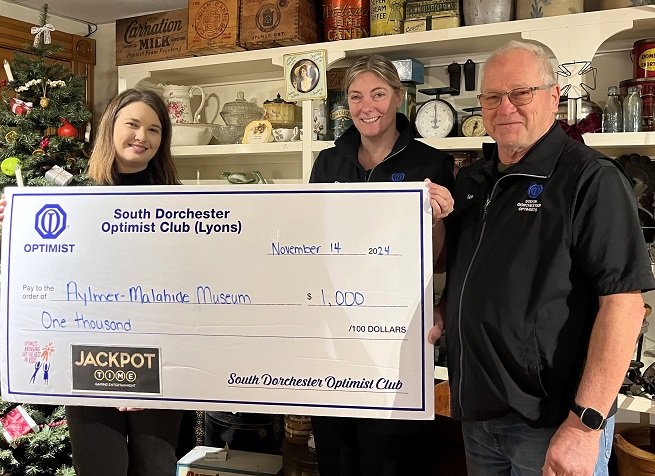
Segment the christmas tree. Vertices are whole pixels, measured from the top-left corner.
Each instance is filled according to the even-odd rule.
[[[6,186],[15,185],[41,186],[48,185],[87,185],[92,184],[86,174],[89,152],[84,141],[78,139],[79,133],[78,128],[83,129],[92,117],[85,104],[85,77],[75,74],[63,64],[48,57],[63,49],[61,45],[53,44],[50,32],[55,29],[48,21],[48,7],[46,3],[42,9],[39,27],[33,27],[31,31],[35,36],[34,43],[27,47],[28,54],[16,52],[13,61],[3,63],[8,80],[2,80],[0,110],[0,191]]]
[[[75,472],[71,466],[71,450],[63,406],[31,405],[0,402],[0,422],[3,426],[2,431],[4,439],[0,447],[0,474],[10,476],[75,476]]]

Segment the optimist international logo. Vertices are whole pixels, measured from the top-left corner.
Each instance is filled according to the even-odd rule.
[[[36,213],[35,224],[35,229],[43,239],[55,239],[66,229],[67,215],[59,205],[55,204],[46,204]]]

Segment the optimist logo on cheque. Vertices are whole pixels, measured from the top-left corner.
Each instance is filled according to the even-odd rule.
[[[67,214],[59,204],[46,204],[35,214],[35,231],[45,240],[53,240],[57,238],[66,230],[68,222],[68,218]],[[29,243],[24,245],[24,251],[30,253],[30,252],[43,253],[66,253],[73,252],[75,244],[43,243]]]

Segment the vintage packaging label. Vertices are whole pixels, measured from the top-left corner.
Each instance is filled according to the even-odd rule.
[[[318,28],[314,4],[309,0],[242,0],[240,10],[240,44],[250,49],[254,49],[286,45],[313,43],[319,41]]]
[[[406,5],[406,11],[405,20],[420,19],[429,17],[460,16],[459,1],[442,1],[408,1]]]
[[[370,0],[370,22],[371,36],[381,36],[397,34],[404,32],[403,22],[405,15],[405,0]]]
[[[122,65],[182,57],[192,55],[187,50],[187,36],[188,26],[187,21],[188,9],[180,9],[171,11],[116,20],[116,65]]]
[[[348,39],[361,38],[370,36],[370,5],[369,0],[323,0],[323,18],[325,33],[325,41],[332,41]]]
[[[220,52],[240,51],[245,49],[238,44],[238,22],[239,0],[189,0],[189,20],[188,49],[195,53],[205,53],[210,54]]]

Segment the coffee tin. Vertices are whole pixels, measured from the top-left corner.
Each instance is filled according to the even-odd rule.
[[[371,36],[382,36],[404,33],[404,22],[405,0],[370,0],[370,32]]]
[[[631,52],[631,56],[633,63],[633,78],[640,78],[655,77],[655,38],[645,39],[636,41]]]

